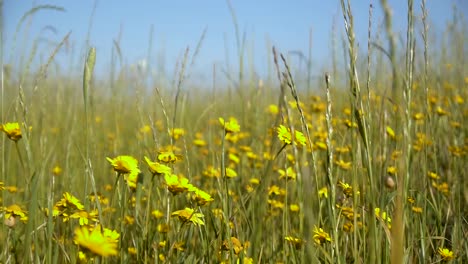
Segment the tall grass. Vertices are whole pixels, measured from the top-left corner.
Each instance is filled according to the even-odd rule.
[[[341,0],[343,18],[333,33],[332,75],[324,72],[316,90],[311,88],[311,51],[308,58],[305,85],[294,79],[302,73],[295,71],[285,52],[272,47],[271,64],[274,69],[271,79],[259,81],[253,76],[253,63],[245,64],[246,38],[241,36],[234,8],[228,1],[235,29],[239,70],[224,73],[232,79],[228,86],[237,89],[234,94],[218,80],[219,65],[213,65],[213,79],[210,89],[191,86],[191,69],[203,45],[206,29],[194,48],[186,47],[177,62],[170,86],[144,72],[122,65],[124,54],[117,37],[113,44],[112,64],[107,81],[94,77],[94,63],[102,59],[88,38],[80,67],[83,77],[77,80],[53,70],[55,56],[68,40],[68,34],[54,47],[45,64],[34,73],[32,65],[39,46],[32,44],[32,50],[14,51],[29,58],[27,63],[11,60],[11,69],[2,68],[2,173],[0,187],[2,226],[0,230],[0,263],[78,263],[405,263],[468,262],[466,173],[467,153],[466,127],[468,75],[466,64],[466,22],[457,11],[444,32],[433,32],[429,25],[430,11],[422,0],[419,14],[416,1],[408,0],[406,35],[398,36],[392,27],[391,8],[385,0],[369,9],[367,53],[361,55],[355,37],[356,26],[350,1]],[[19,122],[22,138],[16,141],[8,139],[7,122]],[[18,30],[26,19],[45,9],[64,10],[46,5],[32,8],[19,23]],[[375,16],[377,7],[383,9],[385,23],[378,28]],[[344,61],[339,63],[337,38],[340,34]],[[153,29],[149,33],[148,59],[152,57]],[[433,35],[445,35],[440,46],[430,40]],[[128,157],[116,166],[114,157],[133,156],[138,164]],[[99,247],[81,233],[92,232]]]

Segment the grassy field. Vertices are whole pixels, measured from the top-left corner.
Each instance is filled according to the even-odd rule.
[[[468,127],[464,121],[468,116],[467,22],[461,18],[449,23],[439,48],[431,46],[428,16],[415,16],[416,11],[425,13],[425,6],[408,0],[408,28],[403,37],[392,33],[390,10],[384,4],[386,23],[379,34],[388,37],[376,41],[374,32],[369,31],[369,52],[359,55],[354,38],[353,16],[343,0],[345,64],[337,64],[338,70],[313,73],[323,76],[316,84],[296,82],[292,66],[279,50],[272,49],[271,59],[275,69],[271,79],[259,80],[238,73],[247,70],[241,65],[232,84],[220,87],[214,77],[210,87],[194,88],[185,79],[193,55],[188,52],[182,60],[172,85],[162,86],[144,81],[149,77],[140,71],[111,69],[109,82],[93,77],[95,61],[99,56],[91,44],[86,55],[82,78],[52,74],[55,51],[37,72],[31,72],[29,63],[17,73],[4,66],[1,98],[1,146],[0,211],[0,263],[396,263],[468,263],[468,186],[467,177]],[[24,57],[34,56],[34,51],[24,51]]]

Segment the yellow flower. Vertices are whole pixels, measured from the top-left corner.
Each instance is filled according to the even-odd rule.
[[[155,210],[150,213],[157,219],[161,219],[160,218],[164,217],[164,213],[159,210]]]
[[[84,210],[84,206],[83,205],[79,200],[79,199],[67,192],[63,193],[63,198],[54,205],[61,211],[63,211],[67,209],[76,210]]]
[[[214,200],[209,194],[201,190],[197,189],[194,190],[194,196],[193,194],[192,199],[196,201],[199,206],[204,205]]]
[[[279,140],[283,142],[285,144],[292,144],[293,142],[296,144],[305,146],[306,144],[306,139],[303,133],[297,130],[295,130],[294,137],[294,139],[292,139],[292,135],[290,129],[285,127],[284,125],[280,125],[277,129],[277,133]]]
[[[280,175],[279,179],[295,180],[296,178],[296,173],[292,167],[289,167],[285,170],[287,171],[280,169],[278,171]]]
[[[338,184],[342,189],[344,194],[348,197],[352,197],[353,195],[353,190],[352,186],[348,184],[341,181],[340,180]],[[358,195],[361,193],[358,191],[356,191],[356,194]]]
[[[207,145],[206,141],[204,139],[198,138],[200,139],[195,139],[193,140],[193,144],[198,147],[203,147]]]
[[[22,209],[19,205],[14,204],[7,207],[4,207],[2,211],[6,212],[5,213],[5,219],[10,219],[10,217],[14,218],[19,217],[21,221],[26,222],[28,219],[27,212]]]
[[[182,128],[174,128],[171,132],[171,136],[175,139],[173,140],[177,140],[181,137],[185,135],[185,130]]]
[[[230,121],[225,121],[224,119],[220,117],[219,120],[220,123],[223,127],[226,133],[235,133],[240,131],[240,126],[238,123],[237,119],[236,119],[232,117],[228,120]]]
[[[4,132],[7,136],[10,139],[16,142],[16,141],[20,140],[22,136],[19,124],[17,123],[4,123],[6,124],[0,125],[0,130]]]
[[[450,191],[449,189],[449,185],[445,182],[440,183],[442,184],[437,184],[437,183],[433,181],[432,184],[433,187],[437,189],[437,190],[445,195],[448,195]]]
[[[394,166],[389,166],[387,169],[387,173],[391,175],[395,175],[397,172],[397,168]]]
[[[58,176],[62,173],[62,168],[60,166],[56,165],[52,170],[53,175]]]
[[[210,178],[216,178],[220,177],[220,170],[215,168],[211,165],[210,165],[203,171],[203,175]]]
[[[299,212],[300,210],[300,206],[297,204],[290,204],[289,208],[291,212]]]
[[[167,150],[169,151],[164,151],[159,153],[157,157],[157,158],[160,162],[169,163],[174,163],[183,159],[181,155],[177,155],[171,150]]]
[[[131,255],[136,255],[137,253],[137,249],[134,247],[128,247],[128,253]]]
[[[115,255],[119,254],[117,248],[118,244],[117,241],[109,237],[105,236],[105,232],[104,235],[99,228],[95,228],[90,231],[87,227],[78,227],[75,232],[74,242],[80,246],[87,249],[92,252],[98,255],[105,257]]]
[[[441,178],[439,177],[441,176],[437,175],[437,173],[429,171],[428,172],[428,177],[434,180],[437,180]]]
[[[318,193],[320,198],[328,198],[328,190],[326,186],[322,188],[318,191]]]
[[[446,248],[443,248],[439,247],[438,250],[439,255],[441,256],[444,261],[449,261],[454,259],[455,257],[453,251],[450,250]]]
[[[176,211],[171,214],[172,218],[173,217],[177,216],[178,217],[180,221],[184,223],[191,222],[195,225],[204,225],[204,223],[202,219],[204,217],[202,213],[195,213],[195,211],[191,208],[184,208],[186,209]]]
[[[234,178],[238,176],[236,171],[235,170],[230,168],[226,168],[225,176],[229,178]]]
[[[277,105],[271,104],[267,107],[266,111],[271,114],[274,115],[278,114],[279,113],[279,109]]]
[[[167,187],[170,192],[175,195],[182,192],[189,191],[193,190],[194,189],[193,185],[189,183],[188,179],[181,177],[180,178],[176,175],[172,174],[166,174],[164,175]]]
[[[314,233],[313,238],[316,243],[320,245],[326,242],[331,242],[331,238],[328,233],[323,230],[322,228],[318,228],[316,225],[314,228]]]
[[[412,209],[413,212],[418,213],[422,213],[423,211],[424,210],[420,207],[413,206]]]
[[[171,174],[171,168],[165,165],[161,164],[160,163],[151,161],[150,159],[145,156],[145,158],[144,156],[145,161],[149,167],[150,172],[154,175],[160,175]]]
[[[344,120],[344,125],[345,123],[346,127],[351,128],[357,128],[358,126],[358,124],[357,123],[352,121],[348,119]]]
[[[389,217],[385,211],[381,212],[381,209],[377,207],[377,208],[374,209],[376,218],[381,221],[386,222],[388,227],[391,228],[391,224],[392,220],[391,221],[390,215]]]
[[[334,162],[338,167],[339,167],[344,170],[349,170],[351,168],[352,164],[351,162],[346,162],[341,159]]]
[[[230,246],[232,243],[232,248],[235,254],[238,255],[244,248],[240,240],[235,237],[231,237],[231,243],[228,242],[230,241],[224,240],[222,246],[222,250],[229,251],[231,247]]]
[[[137,172],[137,175],[140,171],[138,167],[138,160],[131,156],[121,155],[123,156],[117,156],[116,158],[112,159],[108,157],[106,158],[111,164],[115,171],[122,174],[128,174],[133,172]]]
[[[444,116],[450,114],[441,107],[439,105],[436,109],[436,113],[440,116]]]
[[[419,112],[414,114],[413,115],[413,119],[417,121],[425,119],[424,118],[424,114]]]
[[[285,240],[291,243],[295,248],[296,249],[300,249],[306,241],[302,239],[291,236],[287,236],[286,235]]]
[[[89,221],[97,222],[98,220],[98,212],[95,210],[94,210],[89,213],[85,211],[80,211],[76,212],[71,215],[70,214],[70,218],[77,219],[79,219],[79,222],[80,226],[88,225]]]
[[[396,138],[396,136],[394,130],[389,126],[387,126],[386,129],[387,134],[391,139],[395,140]]]

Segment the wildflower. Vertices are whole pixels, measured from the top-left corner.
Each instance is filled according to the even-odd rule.
[[[284,190],[286,189],[281,189],[280,187],[276,185],[273,185],[268,188],[268,195],[284,195],[286,191]]]
[[[389,126],[387,126],[386,129],[387,134],[391,139],[395,140],[396,138],[396,136],[394,130]]]
[[[173,137],[175,141],[176,140],[177,140],[184,135],[185,135],[185,130],[182,128],[174,128],[171,132],[172,139]]]
[[[12,193],[16,193],[18,192],[18,188],[15,186],[5,186],[4,189],[6,189],[8,192]]]
[[[300,249],[306,241],[302,239],[291,236],[287,236],[286,235],[285,240],[292,244],[295,248],[296,249]]]
[[[423,120],[424,118],[424,114],[419,112],[420,113],[417,113],[413,114],[413,119],[417,121]]]
[[[195,200],[199,206],[204,205],[214,200],[209,194],[201,190],[197,189],[194,190],[194,195],[192,196],[193,200]]]
[[[328,190],[326,186],[322,188],[318,191],[319,197],[320,198],[328,198]]]
[[[79,251],[78,254],[78,259],[80,263],[88,263],[88,259],[86,255],[83,251]]]
[[[140,128],[139,132],[142,134],[147,134],[151,132],[152,130],[151,126],[149,125],[144,125],[144,126]]]
[[[203,139],[194,139],[193,142],[194,145],[198,147],[203,147],[207,145],[206,141]]]
[[[374,209],[375,215],[377,219],[381,221],[386,222],[388,227],[391,228],[391,221],[390,215],[389,217],[385,211],[381,212],[381,209],[377,207],[377,208]]]
[[[344,123],[346,127],[351,128],[357,128],[358,126],[356,122],[352,122],[351,120],[347,119],[343,121],[345,122]]]
[[[348,184],[341,181],[340,180],[338,184],[342,189],[344,194],[348,197],[352,197],[353,195],[353,190],[352,186]],[[358,195],[361,193],[358,191],[355,193]]]
[[[249,183],[250,183],[254,185],[256,185],[260,184],[260,180],[257,178],[251,178],[250,180],[249,178]]]
[[[287,171],[280,169],[278,171],[280,175],[279,179],[295,180],[296,178],[296,173],[292,167],[289,167],[285,170]]]
[[[334,162],[337,166],[344,170],[349,170],[351,168],[352,164],[351,162],[346,162],[341,159],[339,160]]]
[[[449,113],[442,108],[443,107],[438,106],[436,109],[436,113],[440,116],[445,116],[449,114]]]
[[[176,211],[171,214],[172,218],[173,217],[177,216],[182,223],[192,222],[195,225],[199,225],[197,226],[204,225],[204,223],[202,219],[204,217],[202,213],[195,213],[194,209],[186,207],[185,209]]]
[[[220,117],[219,120],[220,123],[223,127],[226,133],[235,133],[240,131],[240,126],[238,123],[237,119],[236,119],[232,117],[228,120],[230,121],[225,121],[224,119]]]
[[[162,223],[164,224],[158,224],[157,229],[158,232],[161,233],[168,233],[170,230],[170,226],[168,224]]]
[[[327,150],[327,146],[326,143],[322,142],[323,141],[318,141],[314,143],[315,147],[322,150]]]
[[[442,184],[437,184],[436,182],[432,182],[432,186],[440,192],[445,195],[448,195],[449,193],[449,187],[447,183],[445,182],[440,183]]]
[[[171,168],[158,162],[154,162],[145,156],[144,158],[149,168],[150,172],[154,175],[161,175],[170,174],[171,172]]]
[[[284,203],[280,201],[273,199],[268,199],[268,204],[273,208],[279,209],[283,209],[284,207]]]
[[[56,165],[52,170],[53,175],[55,176],[59,176],[62,172],[62,168],[60,166]]]
[[[280,141],[287,145],[291,144],[294,142],[296,144],[305,146],[306,144],[306,139],[303,133],[299,131],[295,130],[294,137],[294,139],[292,139],[292,135],[290,129],[285,127],[284,125],[280,125],[277,129],[277,134]]]
[[[4,123],[6,124],[0,125],[0,131],[4,131],[8,138],[16,142],[20,139],[21,139],[22,135],[19,124],[17,123]]]
[[[174,163],[178,161],[182,160],[182,156],[180,155],[175,154],[172,150],[167,150],[169,151],[164,151],[159,153],[157,157],[157,158],[160,162],[169,163]]]
[[[423,211],[424,210],[420,207],[413,206],[412,209],[413,212],[418,213],[422,213]]]
[[[313,238],[316,244],[320,245],[326,242],[331,242],[331,238],[328,233],[323,230],[322,228],[318,228],[316,225],[314,228],[314,233]]]
[[[397,172],[397,168],[394,166],[389,166],[387,169],[387,173],[391,175],[395,175]]]
[[[80,210],[84,210],[84,206],[83,205],[79,200],[78,198],[67,192],[66,192],[64,193],[63,194],[63,198],[55,204],[55,208],[56,207],[60,210],[58,211],[62,211],[66,209],[77,210],[82,211]]]
[[[79,222],[80,226],[88,225],[89,221],[97,222],[98,220],[98,212],[95,210],[94,210],[89,213],[83,210],[84,211],[80,211],[73,213],[74,214],[70,215],[70,218],[75,219],[79,219]]]
[[[180,179],[177,175],[171,174],[167,174],[163,177],[165,177],[166,184],[168,188],[168,189],[173,195],[190,190],[193,190],[193,185],[189,183],[188,179],[184,177],[180,177]]]
[[[301,207],[297,204],[292,204],[289,206],[289,210],[292,212],[299,212],[300,208]]]
[[[350,147],[346,146],[343,147],[336,147],[335,150],[337,153],[343,154],[351,152],[350,151]]]
[[[14,204],[7,207],[3,207],[2,210],[3,211],[5,212],[5,219],[8,220],[11,218],[14,218],[19,217],[21,221],[26,222],[28,219],[27,212],[22,209],[19,205],[15,204]]]
[[[235,170],[230,168],[226,168],[225,175],[226,177],[230,178],[234,178],[238,176],[236,171]]]
[[[121,155],[123,156],[117,156],[116,158],[112,159],[108,157],[106,158],[111,164],[111,165],[114,169],[114,170],[120,174],[128,174],[134,172],[135,172],[139,173],[140,171],[138,167],[138,160],[131,156]]]
[[[210,178],[215,178],[220,177],[220,170],[215,168],[211,165],[210,165],[203,171],[203,175]]]
[[[154,210],[151,212],[151,216],[152,215],[157,219],[163,218],[164,217],[164,213],[159,210]]]
[[[453,260],[455,257],[453,251],[450,250],[446,248],[443,248],[439,247],[438,250],[439,255],[442,257],[442,260],[447,261]]]
[[[109,199],[100,193],[99,192],[97,193],[92,193],[87,197],[89,198],[91,202],[95,203],[97,198],[100,204],[104,205],[108,205],[109,203]]]
[[[427,173],[429,178],[435,180],[441,179],[439,178],[441,177],[434,172],[428,171],[428,173]]]
[[[136,189],[137,184],[138,180],[138,176],[143,175],[138,169],[138,171],[134,171],[129,174],[126,174],[125,176],[125,180],[129,188]]]
[[[361,216],[359,213],[355,213],[352,207],[349,207],[336,205],[337,207],[337,208],[341,209],[341,214],[344,215],[347,219],[351,221],[354,220],[355,217],[358,218]]]
[[[185,246],[185,242],[183,241],[179,241],[181,242],[177,242],[173,244],[173,248],[177,250],[177,251],[181,251],[181,252],[185,251],[184,244]]]
[[[235,164],[239,164],[240,160],[240,159],[237,155],[233,153],[229,153],[228,157],[231,162]]]
[[[222,250],[223,250],[227,251],[231,249],[231,244],[232,246],[232,248],[235,254],[238,255],[244,248],[240,240],[235,237],[231,237],[231,243],[228,242],[230,241],[224,240],[222,246]]]
[[[279,109],[277,105],[271,104],[267,107],[266,111],[271,114],[273,115],[277,115],[279,113]]]
[[[106,236],[106,234],[101,232],[100,228],[95,228],[90,231],[87,227],[78,227],[75,232],[74,242],[80,246],[83,247],[96,254],[105,257],[115,255],[119,254],[117,250],[118,243],[111,237]]]
[[[131,216],[127,215],[124,218],[124,223],[127,225],[133,225],[135,222],[135,218]]]
[[[137,253],[137,249],[134,247],[128,247],[128,249],[127,249],[129,254],[132,255],[136,255]]]

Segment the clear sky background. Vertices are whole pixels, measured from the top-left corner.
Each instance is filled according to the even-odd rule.
[[[206,28],[206,35],[192,71],[193,78],[209,80],[214,62],[221,69],[229,71],[238,69],[235,32],[232,18],[226,1],[221,0],[127,1],[122,0],[74,1],[45,0],[29,1],[5,0],[3,8],[4,29],[3,40],[4,61],[14,65],[18,64],[24,51],[30,49],[34,40],[38,38],[43,39],[38,46],[37,63],[44,62],[59,41],[71,30],[70,45],[56,56],[57,63],[65,69],[69,69],[69,63],[81,69],[86,39],[94,4],[96,5],[90,35],[90,45],[97,47],[97,70],[99,74],[106,74],[111,62],[111,52],[114,40],[119,41],[125,65],[136,63],[147,58],[150,29],[154,27],[151,57],[149,64],[154,68],[158,65],[165,67],[166,73],[171,75],[177,59],[181,57],[188,45],[193,53],[202,33]],[[268,63],[269,45],[275,45],[280,52],[300,51],[308,56],[309,40],[309,33],[312,32],[312,59],[314,67],[330,67],[331,33],[334,22],[338,34],[342,34],[344,30],[341,8],[338,0],[302,0],[290,1],[268,0],[231,0],[241,34],[245,34],[247,49],[246,58],[253,58],[256,70],[260,75],[265,72]],[[357,40],[361,48],[365,48],[367,40],[368,10],[370,2],[374,7],[373,18],[374,32],[382,29],[383,16],[380,1],[354,0],[352,4],[356,28]],[[426,0],[431,26],[430,30],[435,34],[445,29],[446,23],[452,19],[454,5],[464,13],[468,14],[468,5],[465,0]],[[407,2],[403,0],[388,0],[394,15],[394,30],[405,36]],[[33,19],[22,24],[15,44],[13,40],[18,23],[23,15],[34,6],[46,4],[64,7],[65,11],[41,10],[34,15]],[[417,16],[421,16],[420,1],[415,0],[415,11]],[[227,63],[231,65],[232,69],[227,68]],[[46,29],[50,25],[54,30]]]

